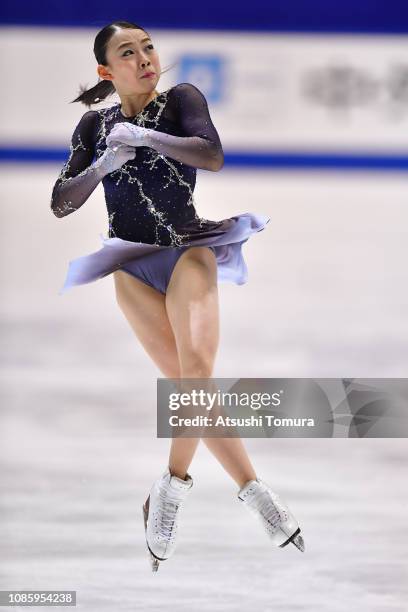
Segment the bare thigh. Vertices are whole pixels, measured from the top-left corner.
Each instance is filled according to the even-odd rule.
[[[179,359],[181,377],[211,377],[219,341],[219,314],[216,257],[212,250],[207,247],[191,247],[180,256],[173,270],[166,293],[165,302],[169,320],[173,330]]]
[[[179,360],[173,331],[167,313],[164,295],[155,289],[123,270],[117,270],[113,272],[117,303],[131,326],[134,332],[148,354],[166,378],[180,378]]]

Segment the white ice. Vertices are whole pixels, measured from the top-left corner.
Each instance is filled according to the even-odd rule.
[[[244,441],[257,473],[284,497],[301,524],[307,551],[272,548],[261,528],[238,503],[236,485],[202,443],[189,469],[195,486],[185,506],[176,555],[152,575],[145,546],[141,506],[152,483],[166,467],[169,439],[156,439],[156,378],[161,374],[139,344],[115,302],[112,276],[58,296],[69,259],[96,250],[107,222],[101,186],[78,212],[59,220],[49,210],[50,192],[61,165],[2,165],[1,170],[2,403],[0,460],[3,515],[1,526],[1,589],[68,589],[77,591],[77,609],[89,612],[128,611],[161,612],[167,606],[180,612],[261,610],[267,612],[397,612],[407,611],[408,490],[406,484],[408,453],[407,439],[284,439]],[[407,271],[408,183],[404,174],[333,174],[229,170],[218,173],[199,172],[195,195],[200,215],[213,220],[252,210],[272,217],[266,229],[243,245],[250,278],[244,286],[220,284],[221,338],[214,377],[406,377],[408,373],[408,275]]]

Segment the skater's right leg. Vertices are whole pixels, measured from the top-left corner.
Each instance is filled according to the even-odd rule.
[[[152,359],[164,376],[170,378],[176,378],[180,377],[179,359],[172,327],[169,320],[165,304],[165,297],[162,293],[135,277],[122,270],[118,270],[113,272],[117,302],[121,310],[146,352]]]

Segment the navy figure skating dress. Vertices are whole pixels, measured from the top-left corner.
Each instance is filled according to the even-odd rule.
[[[109,221],[108,236],[100,235],[103,247],[97,251],[70,261],[62,293],[72,286],[92,282],[120,268],[140,278],[164,293],[166,288],[165,281],[156,282],[143,277],[143,269],[151,264],[156,253],[156,265],[167,267],[167,281],[179,255],[191,246],[210,246],[217,257],[218,281],[230,281],[241,285],[247,281],[247,269],[241,250],[243,244],[252,233],[263,230],[270,219],[261,214],[245,213],[217,221],[207,220],[197,214],[193,196],[196,180],[197,166],[210,168],[209,161],[223,155],[220,139],[210,117],[205,97],[193,84],[181,83],[161,93],[152,100],[136,115],[130,118],[123,115],[119,103],[107,108],[89,111],[84,114],[75,129],[72,138],[69,158],[63,167],[52,191],[52,208],[63,212],[57,216],[64,216],[78,209],[90,195],[98,182],[89,173],[90,165],[106,151],[106,138],[116,123],[125,121],[147,128],[181,137],[185,152],[191,151],[191,166],[146,146],[136,147],[136,157],[102,178]],[[204,139],[199,147],[191,141],[192,136]]]

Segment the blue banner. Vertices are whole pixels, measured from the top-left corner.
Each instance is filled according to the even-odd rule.
[[[218,30],[226,30],[300,32],[403,33],[408,33],[408,2],[404,0],[360,0],[356,2],[352,0],[344,0],[340,3],[335,3],[324,0],[283,0],[267,3],[261,0],[254,0],[249,4],[245,2],[208,0],[204,3],[187,2],[183,0],[171,3],[163,0],[152,2],[143,0],[137,3],[128,3],[119,7],[106,0],[98,0],[59,2],[55,0],[47,0],[37,3],[26,0],[19,0],[19,2],[4,2],[0,7],[0,24],[16,25],[59,26],[83,26],[98,29],[114,20],[126,20],[138,23],[146,28]]]

